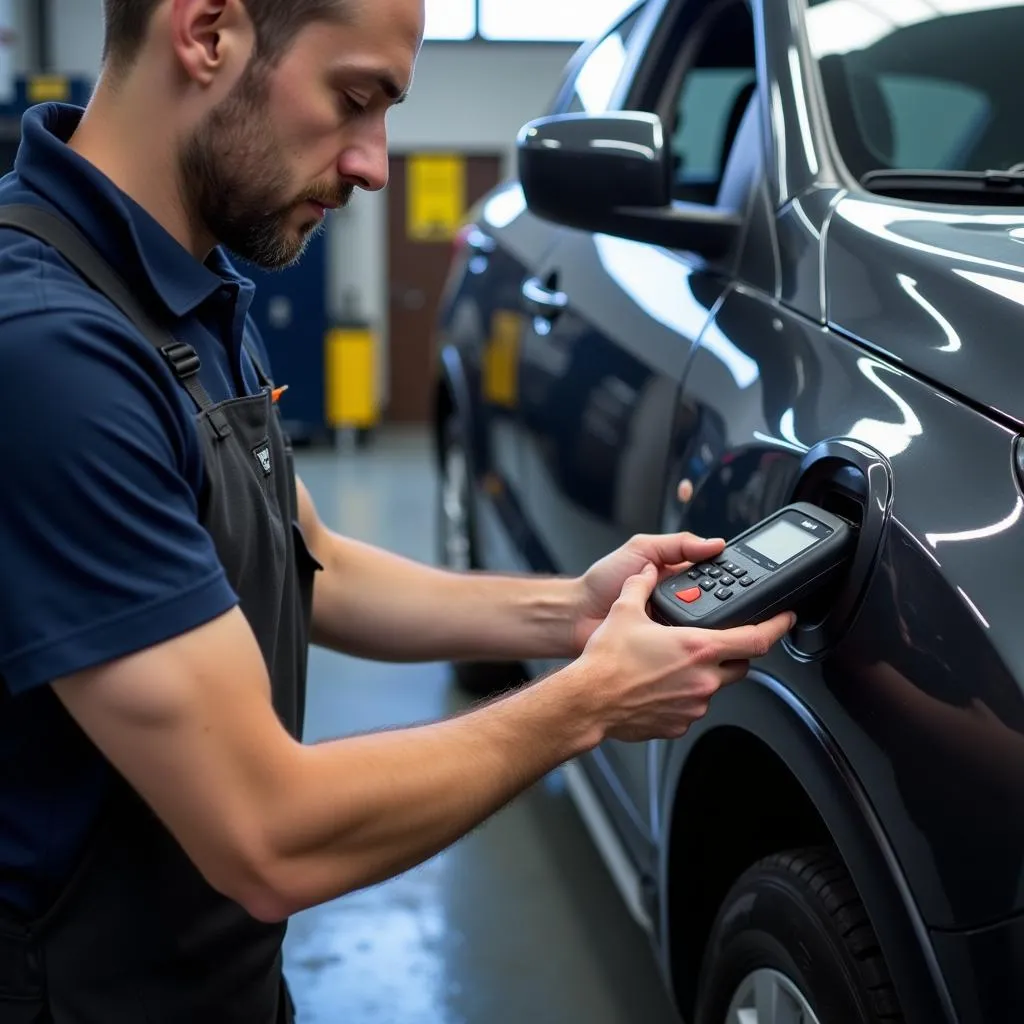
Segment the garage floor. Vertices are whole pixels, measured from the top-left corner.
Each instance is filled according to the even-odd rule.
[[[665,996],[646,938],[630,918],[556,773],[452,849],[401,878],[301,914],[292,921],[286,947],[286,968],[302,1024],[672,1024],[677,1021]],[[433,560],[435,480],[425,436],[415,432],[383,432],[368,451],[299,452],[299,469],[326,523],[337,530],[421,560]],[[311,660],[306,740],[313,741],[381,727],[439,719],[462,705],[451,690],[445,665],[393,666],[371,664],[314,649]]]

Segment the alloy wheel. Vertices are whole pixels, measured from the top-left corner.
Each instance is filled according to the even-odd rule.
[[[729,1006],[724,1024],[821,1024],[808,1001],[793,982],[782,973],[773,969],[763,968],[751,972],[738,986]]]

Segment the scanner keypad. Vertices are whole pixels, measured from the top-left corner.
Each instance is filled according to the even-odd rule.
[[[734,562],[726,556],[722,556],[709,563],[698,563],[685,572],[685,578],[692,582],[690,586],[696,585],[709,598],[713,597],[722,602],[729,600],[736,592],[738,588],[748,588],[759,578],[760,574]],[[686,603],[694,603],[694,597],[687,591]],[[682,600],[683,587],[677,595]]]

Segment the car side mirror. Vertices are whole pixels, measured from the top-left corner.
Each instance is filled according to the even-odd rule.
[[[697,252],[709,258],[719,258],[730,251],[738,235],[742,221],[739,211],[672,200],[672,152],[666,145],[661,119],[652,113],[628,111],[596,115],[574,113],[549,116],[529,121],[520,132],[517,141],[519,176],[528,208],[539,217],[573,228]]]

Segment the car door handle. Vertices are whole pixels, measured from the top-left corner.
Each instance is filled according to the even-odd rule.
[[[533,315],[549,318],[555,316],[566,308],[568,304],[568,296],[563,292],[544,285],[537,277],[530,277],[524,281],[521,287],[521,295],[524,308]]]

